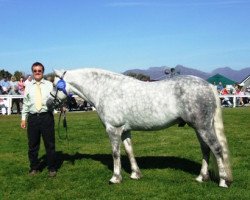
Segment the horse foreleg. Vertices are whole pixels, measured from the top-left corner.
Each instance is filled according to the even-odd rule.
[[[107,127],[106,130],[109,136],[112,148],[113,164],[113,175],[109,182],[110,183],[112,184],[119,183],[122,181],[121,170],[120,150],[121,138],[122,130],[121,128],[117,128],[113,127],[109,126],[111,127]]]
[[[131,168],[131,176],[129,176],[133,179],[139,179],[143,176],[142,175],[138,166],[134,155],[130,132],[124,132],[122,135],[122,139],[125,149],[126,152],[128,156],[130,162]]]

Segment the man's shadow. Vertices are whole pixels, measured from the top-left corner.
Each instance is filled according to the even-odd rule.
[[[140,169],[165,169],[167,168],[179,170],[192,174],[196,174],[198,175],[201,167],[202,166],[198,163],[185,158],[181,158],[172,156],[145,156],[141,157],[136,157],[137,162]],[[84,154],[76,152],[75,154],[71,154],[61,152],[63,151],[60,151],[56,152],[56,161],[57,159],[56,168],[58,171],[63,165],[64,161],[70,162],[73,166],[75,163],[75,161],[85,159],[90,159],[101,162],[102,164],[107,166],[109,170],[113,171],[113,159],[111,154]],[[122,167],[127,173],[131,173],[130,164],[130,163],[127,156],[126,155],[122,155],[121,157]],[[42,170],[47,167],[46,166],[46,156],[42,156],[40,159],[40,169]]]

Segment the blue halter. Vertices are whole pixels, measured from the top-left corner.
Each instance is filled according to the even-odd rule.
[[[67,97],[72,97],[73,94],[69,93],[69,95],[66,90],[66,83],[63,79],[63,78],[67,71],[65,71],[62,76],[61,76],[59,81],[58,81],[56,86],[57,90],[58,92],[58,90],[63,92]]]
[[[60,79],[57,83],[56,87],[58,90],[63,92],[64,94],[68,96],[68,94],[66,90],[66,83],[61,77]]]
[[[53,103],[55,107],[59,106],[62,102],[59,100],[57,96],[58,92],[58,91],[62,91],[67,97],[68,98],[70,98],[74,95],[70,93],[67,93],[66,88],[66,83],[63,79],[64,76],[67,71],[65,71],[62,76],[61,76],[59,81],[57,82],[56,87],[56,92],[54,96],[52,93],[50,93],[52,97],[54,97]]]

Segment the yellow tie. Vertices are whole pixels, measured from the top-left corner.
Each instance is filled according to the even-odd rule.
[[[35,106],[38,112],[41,110],[42,106],[42,97],[41,93],[40,82],[36,82],[36,87],[35,98],[36,96],[35,102]]]

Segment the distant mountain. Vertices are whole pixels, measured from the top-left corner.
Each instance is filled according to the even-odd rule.
[[[213,76],[215,74],[220,74],[228,78],[237,82],[240,82],[248,76],[250,75],[250,68],[246,68],[239,70],[234,70],[229,67],[226,67],[222,68],[218,68],[212,71]]]
[[[192,75],[200,77],[206,80],[207,79],[212,76],[216,74],[220,74],[228,78],[237,82],[240,82],[248,76],[250,75],[250,66],[249,68],[245,68],[241,70],[234,70],[229,67],[219,68],[218,68],[214,70],[210,73],[203,72],[199,70],[191,68],[186,67],[181,65],[177,65],[175,68],[175,72],[180,74],[183,75]],[[131,72],[136,73],[140,73],[149,76],[151,80],[160,80],[164,79],[169,76],[164,72],[170,72],[171,67],[163,66],[159,67],[151,67],[147,69],[144,70],[140,69],[134,69],[125,71],[124,74],[131,73]]]

